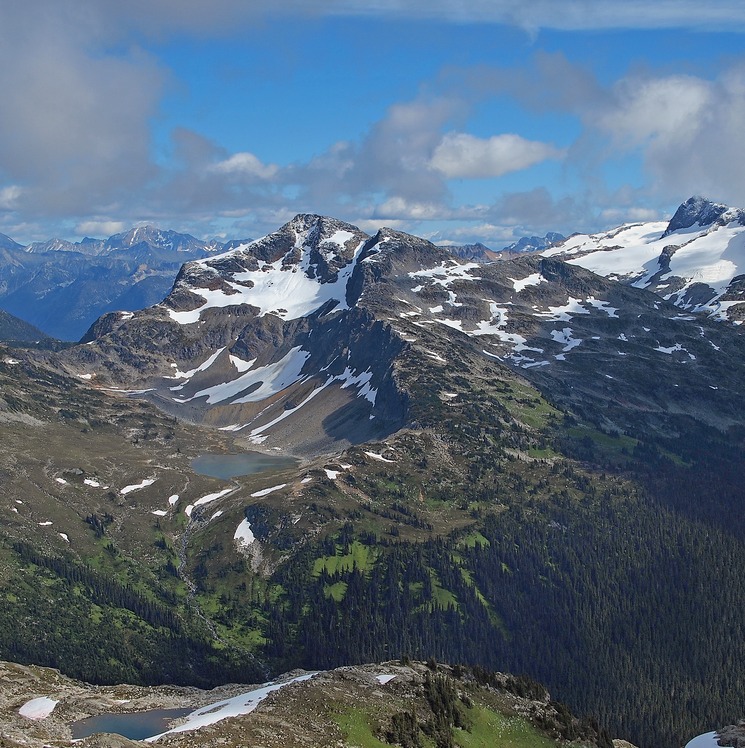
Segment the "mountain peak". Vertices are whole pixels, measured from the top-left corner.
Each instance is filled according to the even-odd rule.
[[[689,228],[695,225],[708,226],[718,222],[738,221],[745,226],[745,211],[727,206],[721,203],[716,203],[702,196],[693,196],[679,206],[664,233],[663,238],[676,231]]]
[[[24,248],[22,246],[16,242],[10,237],[4,234],[0,233],[0,249],[20,250]]]

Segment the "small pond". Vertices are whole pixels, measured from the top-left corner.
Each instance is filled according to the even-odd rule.
[[[194,458],[191,462],[191,468],[197,473],[211,477],[225,479],[258,473],[270,470],[279,470],[297,465],[299,461],[290,457],[254,452],[243,452],[238,454],[207,454]]]
[[[167,730],[170,721],[191,713],[194,709],[180,708],[178,709],[157,709],[127,714],[103,714],[87,718],[74,723],[71,727],[73,739],[81,739],[97,733],[111,733],[120,735],[133,740],[142,740],[159,734]]]

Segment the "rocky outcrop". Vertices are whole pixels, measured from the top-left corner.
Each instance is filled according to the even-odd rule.
[[[680,205],[663,234],[663,238],[676,231],[689,228],[695,225],[708,226],[718,222],[729,222],[736,221],[745,226],[745,211],[731,208],[725,204],[715,203],[701,196],[693,196]]]
[[[729,748],[745,748],[745,719],[735,724],[724,727],[717,731],[718,745]]]

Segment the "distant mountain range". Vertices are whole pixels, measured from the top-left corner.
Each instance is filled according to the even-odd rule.
[[[73,243],[57,239],[34,243],[25,247],[4,235],[0,235],[0,308],[43,330],[47,335],[64,340],[78,340],[93,322],[105,311],[140,309],[157,302],[167,294],[180,267],[188,259],[206,257],[236,246],[239,242],[202,242],[189,235],[144,226],[132,229],[104,240],[88,239]]]

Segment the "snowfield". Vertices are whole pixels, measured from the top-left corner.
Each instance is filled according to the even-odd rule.
[[[364,244],[362,240],[355,251],[353,260],[339,271],[335,281],[323,283],[311,276],[310,252],[303,250],[300,264],[283,266],[284,257],[273,263],[259,262],[259,270],[234,273],[227,284],[233,293],[226,293],[223,289],[189,288],[191,292],[203,298],[205,303],[197,309],[190,311],[168,310],[171,319],[180,324],[192,324],[199,321],[203,311],[207,309],[247,304],[258,309],[258,315],[274,314],[288,320],[296,319],[311,314],[329,301],[336,301],[336,309],[348,309],[346,302],[346,287],[356,265],[359,254]],[[335,235],[341,240],[349,240],[354,235],[345,231],[337,231]],[[304,250],[304,237],[298,237],[296,248]],[[209,259],[195,261],[204,267],[209,268]],[[328,239],[320,244],[341,244],[344,242]],[[241,255],[246,248],[234,250],[234,254]]]
[[[18,713],[22,716],[28,719],[36,721],[42,720],[51,715],[54,709],[59,702],[48,697],[39,697],[30,700],[20,707]]]
[[[218,722],[228,718],[244,715],[253,711],[269,694],[292,684],[309,680],[318,673],[315,672],[296,677],[281,683],[269,683],[251,691],[246,692],[233,698],[217,702],[198,709],[186,716],[183,723],[165,732],[146,739],[147,742],[153,742],[165,736],[179,733],[192,731]]]
[[[665,222],[655,222],[625,225],[606,233],[572,236],[563,243],[542,252],[544,257],[556,257],[611,279],[625,280],[635,287],[647,288],[661,294],[673,278],[681,279],[682,285],[666,297],[683,308],[706,312],[725,319],[727,307],[721,305],[743,303],[719,301],[735,277],[745,273],[745,227],[737,219],[737,211],[729,211],[722,216],[722,221],[707,225],[694,224],[663,236],[669,225]],[[711,299],[696,303],[686,299],[686,292],[696,284],[703,284],[711,288]]]

